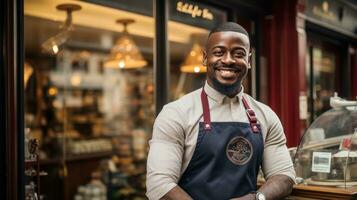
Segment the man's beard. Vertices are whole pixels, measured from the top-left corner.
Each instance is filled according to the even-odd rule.
[[[215,89],[219,92],[230,97],[234,97],[240,91],[241,87],[241,80],[237,80],[237,81],[230,85],[226,85],[219,82],[216,77],[215,75],[212,76],[209,78],[211,79],[214,89]],[[236,66],[220,66],[223,64],[214,63],[216,64],[213,64],[212,68],[214,71],[214,75],[215,71],[219,69],[220,67],[231,68],[239,68]]]
[[[223,94],[228,96],[229,97],[234,97],[240,91],[241,87],[241,83],[242,82],[238,81],[230,85],[225,85],[219,82],[216,78],[217,77],[213,77],[212,79],[212,83],[214,88],[215,89],[219,92]]]

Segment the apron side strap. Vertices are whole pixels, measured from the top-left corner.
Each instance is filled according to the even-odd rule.
[[[254,133],[258,133],[259,131],[257,124],[257,120],[254,110],[250,108],[249,104],[248,103],[244,97],[243,95],[242,97],[242,101],[244,106],[246,110],[246,112],[251,128]]]

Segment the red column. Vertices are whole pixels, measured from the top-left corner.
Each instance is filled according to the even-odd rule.
[[[306,38],[304,28],[299,27],[303,24],[297,13],[302,7],[296,0],[292,1],[286,0],[277,0],[273,2],[273,15],[266,17],[263,27],[265,31],[264,46],[264,52],[262,52],[267,58],[268,62],[269,98],[269,103],[272,108],[278,115],[282,121],[287,139],[287,143],[289,147],[297,145],[300,139],[302,127],[304,126],[304,121],[300,120],[299,113],[299,96],[306,94],[305,66]]]

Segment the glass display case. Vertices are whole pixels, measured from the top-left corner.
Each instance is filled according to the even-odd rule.
[[[324,113],[313,122],[304,135],[299,145],[294,159],[294,163],[297,177],[297,181],[306,185],[335,187],[340,188],[352,188],[357,186],[357,101],[349,101],[341,99],[336,95],[330,98],[330,104],[332,108]]]

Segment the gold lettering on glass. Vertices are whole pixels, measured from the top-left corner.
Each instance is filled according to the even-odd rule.
[[[198,6],[199,5],[195,5],[187,3],[186,3],[179,1],[177,4],[176,10],[179,12],[183,13],[188,14],[193,18],[199,17],[205,19],[209,20],[213,20],[214,18],[213,14],[212,13],[209,9],[205,8],[203,9]]]

